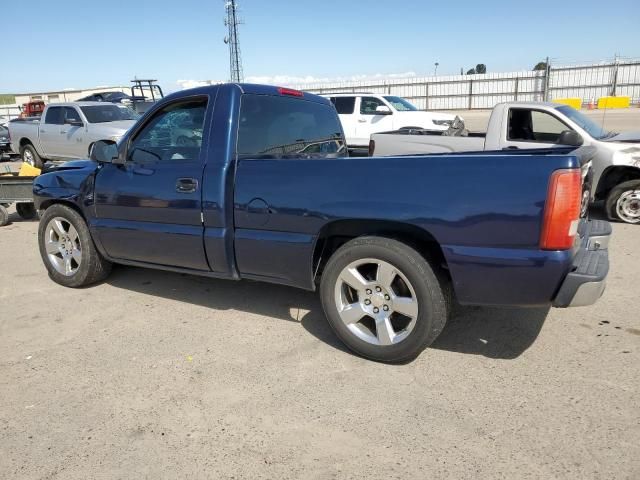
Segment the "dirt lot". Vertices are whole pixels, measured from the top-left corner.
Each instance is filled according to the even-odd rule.
[[[229,478],[326,479],[513,478],[640,479],[640,325],[638,321],[639,227],[616,224],[610,249],[612,265],[608,290],[595,307],[565,310],[460,308],[436,344],[407,366],[389,366],[364,360],[346,352],[327,327],[316,295],[283,287],[246,282],[226,282],[126,267],[117,268],[106,284],[80,290],[65,289],[48,280],[36,248],[37,223],[20,221],[13,213],[14,224],[0,229],[0,300],[0,478]]]

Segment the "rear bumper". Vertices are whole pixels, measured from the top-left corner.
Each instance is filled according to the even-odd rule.
[[[583,223],[581,246],[575,257],[570,271],[563,282],[553,302],[553,306],[562,308],[569,307],[585,306],[593,304],[602,296],[606,286],[606,279],[609,270],[608,249],[608,244],[611,233],[611,226],[607,221],[595,220]]]

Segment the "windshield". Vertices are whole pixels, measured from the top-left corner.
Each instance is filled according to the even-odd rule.
[[[580,112],[569,106],[564,105],[556,108],[558,110],[582,128],[591,136],[596,139],[603,139],[614,135],[614,132],[608,132],[595,122],[588,118]]]
[[[406,100],[400,97],[394,96],[383,96],[397,111],[419,111],[416,107]]]
[[[126,107],[115,105],[114,104],[110,105],[80,106],[81,109],[89,123],[102,123],[125,120],[136,120],[139,116],[132,110]]]

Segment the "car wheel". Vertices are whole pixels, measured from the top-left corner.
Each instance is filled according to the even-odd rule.
[[[610,219],[615,220],[619,220],[626,223],[633,224],[640,224],[640,180],[631,180],[620,184],[613,188],[607,197],[606,204],[606,211]]]
[[[7,209],[4,205],[0,205],[0,227],[5,226],[9,223],[9,213]]]
[[[107,277],[111,270],[111,263],[104,259],[97,250],[91,236],[88,228],[82,216],[72,208],[58,204],[50,207],[46,210],[41,219],[38,232],[39,249],[41,256],[50,276],[55,282],[68,287],[80,287],[92,284],[100,281]]]
[[[30,220],[36,217],[37,212],[33,203],[16,203],[16,210],[18,214],[21,218],[26,220]]]
[[[322,276],[320,292],[322,304],[329,323],[339,338],[352,350],[363,357],[382,362],[405,362],[413,359],[435,340],[444,327],[449,314],[450,294],[449,282],[436,273],[427,260],[413,248],[399,241],[387,238],[367,236],[350,241],[338,249],[328,261]]]
[[[21,148],[21,155],[22,161],[36,168],[43,169],[43,162],[41,158],[38,154],[33,146],[28,144]]]

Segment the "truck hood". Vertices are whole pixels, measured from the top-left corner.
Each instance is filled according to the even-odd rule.
[[[120,120],[122,121],[117,121],[100,124],[95,124],[95,133],[102,135],[106,138],[113,136],[117,136],[119,137],[123,136],[126,131],[130,129],[136,122],[135,120]]]
[[[51,166],[47,166],[43,174],[55,172],[67,171],[72,170],[76,171],[79,170],[85,170],[89,173],[93,172],[98,166],[96,162],[87,159],[85,160],[78,160],[68,161],[60,163],[56,163]]]
[[[602,141],[611,142],[637,143],[640,144],[640,132],[623,132],[619,133],[612,137]]]

